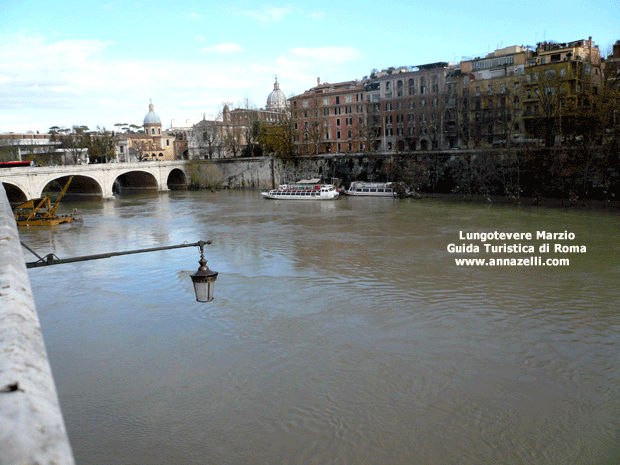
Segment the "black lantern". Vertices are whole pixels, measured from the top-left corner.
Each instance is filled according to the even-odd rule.
[[[201,256],[199,262],[200,266],[198,269],[191,277],[194,287],[197,302],[208,302],[213,300],[214,288],[215,279],[216,280],[219,273],[209,269],[206,265],[207,262],[204,256],[204,246],[208,242],[201,241],[197,243],[199,244]]]

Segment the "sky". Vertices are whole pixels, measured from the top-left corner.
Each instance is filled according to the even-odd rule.
[[[534,45],[541,41],[568,42],[592,37],[605,56],[620,37],[620,7],[617,0],[550,0],[543,2],[524,0],[452,1],[372,0],[344,1],[326,0],[279,2],[267,0],[259,2],[231,0],[222,2],[182,0],[105,0],[98,2],[63,0],[0,0],[0,133],[31,131],[45,133],[53,126],[115,129],[115,124],[135,124],[141,126],[151,100],[165,128],[217,117],[225,101],[234,107],[250,105],[263,109],[276,79],[287,97],[300,94],[321,82],[338,82],[361,79],[374,70],[483,56],[499,48],[515,45]]]

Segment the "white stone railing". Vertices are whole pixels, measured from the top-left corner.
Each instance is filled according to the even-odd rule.
[[[74,465],[74,459],[66,431],[33,297],[24,259],[18,231],[3,185],[0,182],[0,465],[39,464]]]

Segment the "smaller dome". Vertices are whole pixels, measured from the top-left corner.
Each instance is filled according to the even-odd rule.
[[[145,116],[143,125],[150,124],[157,124],[161,125],[161,120],[159,116],[154,110],[154,106],[151,101],[149,105],[149,113]]]
[[[279,85],[276,78],[274,85],[274,89],[269,95],[267,99],[266,108],[268,110],[277,111],[281,111],[286,109],[287,105],[287,100],[285,94],[280,90]]]

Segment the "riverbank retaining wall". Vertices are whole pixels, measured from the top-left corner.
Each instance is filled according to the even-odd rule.
[[[217,166],[220,183],[231,189],[246,188],[259,188],[268,189],[275,188],[278,184],[295,182],[301,179],[318,178],[325,182],[330,182],[334,177],[349,182],[353,180],[370,180],[377,173],[381,173],[384,164],[392,159],[393,155],[371,154],[324,154],[326,155],[302,156],[285,161],[274,157],[222,159],[211,160],[203,162]]]
[[[16,224],[4,188],[0,182],[0,465],[33,464],[49,464],[64,465],[74,464],[74,459],[66,431],[35,305]]]
[[[258,188],[270,189],[275,185],[280,182],[280,175],[279,160],[269,157],[263,157],[259,158],[249,158],[221,159],[211,160],[204,162],[217,166],[220,178],[219,183],[231,189]]]

